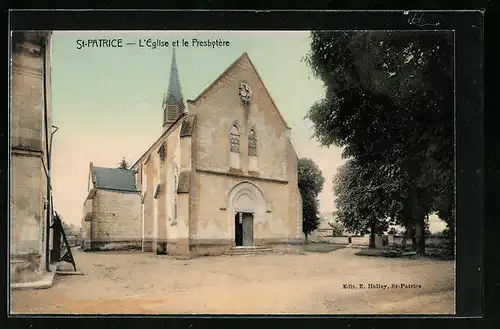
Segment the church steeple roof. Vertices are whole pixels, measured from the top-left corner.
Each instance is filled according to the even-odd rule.
[[[175,102],[178,103],[182,101],[182,95],[179,76],[176,59],[175,47],[173,50],[171,66],[169,82],[167,94],[167,100],[172,97]]]
[[[185,110],[184,100],[182,95],[180,82],[176,58],[175,47],[173,50],[168,89],[163,99],[163,130],[167,129]]]

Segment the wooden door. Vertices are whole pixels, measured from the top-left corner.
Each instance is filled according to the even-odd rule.
[[[243,246],[253,246],[253,214],[249,213],[244,213],[243,216]]]

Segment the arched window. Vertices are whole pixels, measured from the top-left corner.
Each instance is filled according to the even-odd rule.
[[[257,156],[257,138],[256,133],[254,128],[252,128],[249,133],[248,150],[249,155],[252,156]]]
[[[165,150],[165,146],[166,145],[162,144],[159,149],[158,152],[159,156],[161,161],[165,161],[165,157],[166,153]]]
[[[173,216],[174,220],[177,220],[178,212],[178,205],[177,194],[179,182],[179,169],[176,165],[175,167],[174,178],[174,191],[173,195],[174,197],[173,204],[174,202]]]
[[[238,127],[235,125],[233,125],[230,132],[230,151],[232,152],[239,153],[240,141],[240,135]]]

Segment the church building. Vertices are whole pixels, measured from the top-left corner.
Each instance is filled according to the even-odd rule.
[[[272,244],[295,243],[302,240],[301,198],[298,187],[297,155],[291,140],[291,130],[276,106],[247,53],[243,54],[193,100],[184,100],[174,51],[172,59],[168,90],[163,99],[163,133],[144,153],[130,169],[135,173],[135,187],[140,195],[140,238],[142,251],[163,252],[180,258],[221,254],[234,247],[268,246]]]

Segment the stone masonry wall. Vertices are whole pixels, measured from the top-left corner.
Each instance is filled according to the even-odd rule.
[[[10,135],[11,139],[10,180],[10,248],[11,282],[24,282],[38,280],[45,269],[46,251],[45,243],[47,238],[46,227],[45,201],[47,200],[47,179],[43,168],[42,161],[47,165],[47,156],[45,148],[46,139],[45,135],[44,100],[43,85],[45,80],[47,91],[47,126],[51,128],[50,79],[50,36],[46,35],[40,37],[35,33],[17,33],[13,47],[11,78],[11,102]],[[47,41],[47,71],[43,72],[43,45]]]
[[[36,156],[18,156],[11,157],[11,221],[10,230],[11,234],[10,243],[10,252],[17,255],[34,254],[40,253],[40,243],[42,236],[42,224],[44,220],[43,203],[43,197],[45,193],[44,187],[40,185],[40,176],[43,174],[41,168],[41,159]]]
[[[234,123],[238,126],[240,135],[240,170],[245,174],[249,173],[248,133],[251,128],[255,129],[257,137],[257,172],[260,177],[279,180],[286,180],[286,151],[288,144],[289,132],[272,102],[265,88],[247,57],[243,56],[207,93],[198,100],[189,104],[189,112],[197,117],[196,131],[197,137],[197,168],[222,172],[226,172],[230,169],[229,134]],[[238,84],[243,81],[248,83],[252,90],[252,100],[249,106],[243,104],[238,94]]]
[[[294,232],[295,242],[299,242],[303,239],[302,224],[302,201],[299,190],[298,185],[298,162],[297,155],[295,151],[291,142],[289,142],[287,150],[287,166],[288,170],[287,173],[289,182],[287,186],[289,196],[288,209],[290,221],[288,222],[290,226],[295,225],[292,230],[291,226],[290,230]]]
[[[99,248],[107,244],[131,244],[139,247],[141,242],[141,196],[137,193],[127,193],[102,190],[98,190],[94,198],[97,210],[94,214],[92,222],[92,246]]]
[[[194,241],[208,243],[212,240],[228,240],[232,243],[234,239],[234,215],[230,211],[227,198],[228,192],[232,190],[235,185],[248,180],[243,180],[236,178],[205,174],[200,174],[198,178],[199,183],[200,197],[198,206],[201,210],[197,218],[196,235],[190,238]],[[267,203],[262,211],[255,214],[254,221],[254,239],[287,239],[296,235],[296,227],[295,216],[289,214],[288,201],[288,190],[287,185],[263,181],[253,181],[252,183],[262,192]],[[256,211],[261,210],[257,208]]]
[[[177,191],[174,186],[175,176],[175,168],[179,168],[179,173],[183,170],[188,170],[190,163],[190,152],[189,143],[184,142],[185,150],[181,149],[181,141],[187,138],[180,139],[180,133],[181,127],[180,122],[174,127],[163,144],[165,151],[165,158],[162,162],[158,153],[160,145],[151,151],[146,163],[146,157],[139,165],[146,174],[147,181],[146,192],[142,180],[138,186],[142,191],[144,199],[144,229],[145,235],[143,243],[143,251],[153,251],[162,250],[166,242],[168,252],[170,253],[168,249],[174,250],[176,242],[182,236],[187,235],[177,224],[174,218],[173,209],[174,209],[173,196]],[[183,220],[189,221],[188,202],[181,202],[181,196],[178,194],[178,218],[182,216]],[[157,199],[153,199],[157,183],[162,185]],[[157,211],[157,220],[154,219],[154,214],[155,202]],[[186,152],[189,154],[182,154]]]
[[[228,214],[227,203],[227,194],[238,182],[249,181],[258,186],[266,197],[270,211],[259,214],[254,223],[254,238],[256,243],[283,242],[296,238],[300,235],[298,203],[298,190],[296,176],[296,155],[290,148],[290,132],[281,118],[270,97],[247,56],[242,56],[201,98],[189,102],[189,113],[197,117],[192,145],[193,149],[193,175],[191,183],[190,210],[194,227],[190,227],[190,242],[193,253],[218,253],[234,243],[234,233],[231,227],[232,214]],[[229,133],[234,123],[238,126],[240,137],[239,168],[231,168],[229,145]],[[257,159],[255,168],[251,168],[248,150],[248,132],[253,128],[257,133]],[[252,88],[252,100],[250,105],[243,104],[238,94],[238,84],[245,81]]]

